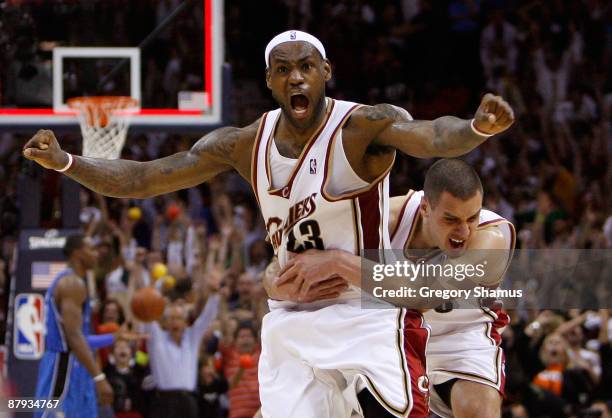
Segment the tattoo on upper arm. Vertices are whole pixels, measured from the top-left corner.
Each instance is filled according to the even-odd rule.
[[[386,104],[380,104],[365,108],[364,112],[367,120],[372,121],[378,121],[387,119],[394,120],[399,119],[399,112],[392,105]]]
[[[190,156],[188,152],[181,152],[170,157],[164,160],[160,168],[161,174],[166,175],[172,175],[175,171],[180,169],[191,168],[197,165],[197,159]]]
[[[213,157],[229,163],[235,163],[236,161],[235,151],[240,138],[241,128],[227,127],[226,128],[222,128],[214,132],[209,136],[202,138],[195,144],[190,153],[200,156],[202,153],[206,153]]]

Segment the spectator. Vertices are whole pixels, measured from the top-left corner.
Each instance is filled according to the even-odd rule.
[[[228,390],[228,385],[226,379],[218,374],[214,366],[213,358],[205,358],[200,367],[199,382],[198,390],[199,408],[200,416],[211,418],[222,418],[222,413],[221,398]]]
[[[251,324],[247,322],[241,322],[234,332],[234,341],[230,344],[225,343],[220,346],[222,357],[224,374],[229,383],[229,399],[230,405],[229,418],[251,418],[260,409],[258,375],[258,366],[260,351],[257,339],[257,333]]]
[[[143,414],[138,411],[146,411],[146,406],[145,395],[143,391],[143,384],[144,378],[149,374],[148,370],[136,364],[132,347],[128,341],[120,339],[114,342],[108,365],[104,369],[107,379],[112,387],[115,395],[113,405],[116,418],[142,418]]]
[[[152,403],[152,417],[167,418],[193,418],[198,417],[198,405],[196,397],[196,392],[199,348],[204,334],[216,316],[219,302],[219,296],[215,294],[209,294],[205,305],[192,325],[188,325],[188,313],[184,304],[176,302],[167,307],[164,318],[164,329],[156,322],[145,324],[145,329],[151,336],[147,344],[150,360],[150,365],[157,391]],[[200,291],[210,292],[212,288]],[[201,298],[197,305],[203,305]],[[203,293],[200,298],[207,297]]]

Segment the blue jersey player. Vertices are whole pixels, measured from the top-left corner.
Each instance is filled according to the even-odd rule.
[[[97,401],[104,405],[112,404],[113,391],[94,358],[92,349],[112,344],[114,340],[113,334],[90,336],[90,309],[85,277],[86,271],[96,265],[97,253],[90,240],[82,235],[68,236],[64,249],[70,267],[57,275],[45,296],[45,308],[47,312],[45,346],[45,352],[40,363],[36,394],[36,398],[56,398],[60,400],[58,409],[37,413],[35,417],[97,418]]]

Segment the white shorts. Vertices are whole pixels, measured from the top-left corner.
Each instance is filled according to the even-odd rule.
[[[262,327],[262,350],[259,366],[259,381],[263,418],[349,418],[353,410],[361,412],[356,395],[366,387],[390,413],[398,417],[427,417],[429,413],[427,378],[425,374],[424,357],[429,331],[420,313],[395,308],[383,309],[362,309],[358,298],[308,310],[301,304],[299,310],[293,310],[271,301],[271,312],[264,317]]]
[[[503,351],[487,333],[488,324],[479,324],[471,329],[455,333],[431,336],[427,348],[427,370],[430,382],[430,409],[442,418],[449,418],[453,416],[450,406],[445,403],[436,391],[435,386],[453,379],[463,379],[483,384],[494,388],[503,395],[505,380],[505,363]]]

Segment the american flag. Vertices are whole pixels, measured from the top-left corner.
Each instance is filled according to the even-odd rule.
[[[47,289],[51,284],[59,272],[67,268],[67,264],[64,262],[42,261],[32,262],[32,274],[31,287],[34,289]]]

